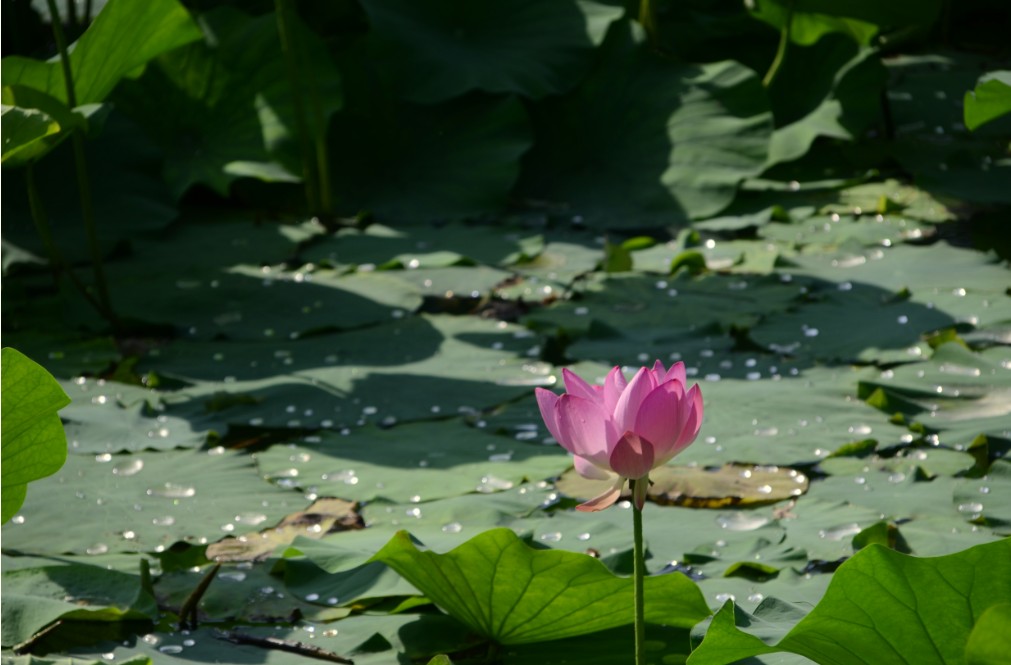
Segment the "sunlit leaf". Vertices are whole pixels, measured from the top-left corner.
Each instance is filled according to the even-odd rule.
[[[997,71],[988,74],[981,78],[973,91],[967,92],[964,99],[965,124],[969,130],[974,130],[983,125],[1011,112],[1011,71]]]
[[[60,386],[46,370],[13,348],[6,347],[2,352],[2,404],[3,421],[1,426],[3,467],[2,484],[2,516],[0,522],[6,522],[19,511],[25,498],[28,483],[53,474],[63,466],[67,453],[66,436],[57,412],[71,401]]]
[[[860,551],[837,571],[823,600],[776,645],[770,646],[734,627],[732,603],[721,609],[700,646],[689,659],[690,665],[728,663],[741,658],[779,651],[795,652],[819,663],[875,662],[880,663],[937,663],[960,662],[974,625],[988,609],[1004,601],[1011,592],[1011,542],[1004,540],[943,557],[918,559],[875,545]]]
[[[566,552],[531,549],[509,529],[497,529],[484,532],[445,555],[417,549],[407,532],[401,532],[376,555],[376,559],[392,567],[444,610],[477,632],[502,644],[519,644],[556,639],[589,633],[631,623],[632,579],[615,577],[602,563],[590,557]],[[648,577],[645,592],[649,600],[646,620],[689,627],[706,615],[708,609],[696,586],[683,576]]]
[[[186,9],[177,0],[152,0],[139,6],[123,0],[114,0],[107,3],[90,27],[70,50],[70,64],[73,74],[76,103],[80,105],[103,101],[121,79],[135,71],[160,54],[200,38],[200,30]],[[23,85],[37,89],[65,103],[67,99],[63,71],[58,61],[43,62],[18,56],[4,58],[2,80],[4,85]]]

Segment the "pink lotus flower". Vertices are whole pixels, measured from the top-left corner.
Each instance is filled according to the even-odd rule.
[[[698,384],[687,390],[684,364],[678,361],[668,371],[659,360],[652,368],[642,367],[629,382],[617,366],[610,371],[603,386],[590,384],[565,368],[563,374],[567,392],[561,396],[541,388],[535,390],[542,417],[552,436],[567,450],[573,454],[575,470],[585,478],[612,481],[610,489],[577,507],[583,511],[603,510],[617,501],[627,480],[634,480],[634,499],[639,510],[644,504],[650,471],[666,463],[696,439],[703,419],[703,403]]]

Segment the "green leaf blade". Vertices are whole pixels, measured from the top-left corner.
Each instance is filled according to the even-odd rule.
[[[113,0],[106,5],[86,32],[72,47],[70,58],[77,105],[103,101],[120,80],[158,55],[200,38],[202,33],[187,10],[176,0],[152,0],[142,3]],[[43,62],[21,57],[4,58],[2,79],[4,85],[22,84],[39,90],[65,103],[67,96],[62,68],[58,61]]]
[[[400,532],[373,558],[390,566],[447,612],[477,632],[502,644],[522,644],[582,635],[632,623],[632,579],[615,577],[598,559],[575,553],[551,550],[533,550],[508,529],[494,529],[481,534],[446,554],[417,550],[406,532]],[[709,612],[705,601],[694,583],[679,574],[647,578],[647,621],[686,627],[694,624]],[[627,612],[614,610],[626,606]]]
[[[1011,113],[1011,71],[996,71],[983,76],[973,91],[966,92],[964,99],[964,120],[967,128],[973,131],[985,124]]]
[[[29,482],[53,474],[61,468],[67,456],[66,437],[57,411],[68,404],[70,399],[51,375],[38,364],[12,348],[3,348],[2,353],[2,470],[3,500],[1,521],[5,522],[16,513],[22,504],[25,496],[24,486]]]
[[[963,654],[978,618],[1011,595],[1011,541],[1005,539],[941,557],[919,558],[902,554],[878,545],[872,545],[862,550],[839,568],[823,598],[811,613],[797,624],[774,648],[804,656],[818,663],[843,665],[854,662],[871,662],[884,664],[964,662]],[[714,618],[716,629],[710,642],[709,634],[689,660],[690,665],[713,665],[767,652],[767,645],[732,634],[724,619],[718,624]],[[722,650],[726,644],[737,644],[742,647],[725,658]],[[755,649],[748,653],[748,643]]]

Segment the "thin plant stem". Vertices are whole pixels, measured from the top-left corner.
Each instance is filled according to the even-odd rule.
[[[763,80],[763,86],[767,88],[771,85],[784,61],[790,38],[794,11],[793,2],[790,1],[787,12],[787,18],[781,30],[780,39],[775,57]]]
[[[333,210],[333,204],[330,189],[329,158],[327,143],[326,144],[327,134],[326,120],[315,81],[313,80],[310,88],[309,97],[316,129],[315,141],[316,172],[321,212],[328,218],[332,216]],[[309,77],[312,78],[311,68]]]
[[[278,28],[278,32],[294,109],[296,132],[298,136],[305,194],[310,214],[315,214],[320,208],[316,174],[311,153],[313,149],[306,124],[305,114],[291,28],[287,16],[287,0],[275,0],[275,12]]]
[[[642,511],[633,500],[633,563],[634,597],[635,658],[635,665],[645,665],[645,652],[644,583],[645,570],[643,540]],[[640,482],[649,482],[645,477],[641,479],[630,481],[633,497],[635,496],[635,483]]]
[[[105,317],[115,326],[116,322],[112,307],[104,271],[103,260],[96,227],[91,190],[84,149],[84,140],[80,128],[75,128],[72,132],[72,140],[74,152],[76,173],[86,235],[92,262],[98,299]],[[77,102],[68,50],[60,16],[55,0],[47,0],[50,11],[54,36],[60,56],[66,91],[68,107],[73,108],[77,107]]]
[[[646,32],[650,45],[657,49],[658,46],[658,40],[656,20],[652,0],[640,0],[638,18],[639,22]]]

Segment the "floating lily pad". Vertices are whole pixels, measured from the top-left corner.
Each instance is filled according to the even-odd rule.
[[[63,411],[64,425],[72,452],[78,453],[106,453],[135,452],[154,449],[191,448],[200,446],[206,441],[208,432],[195,429],[190,422],[158,412],[145,402],[128,406],[119,406],[111,400],[94,402],[86,398],[76,401]]]
[[[790,312],[766,319],[751,329],[750,336],[755,342],[777,353],[824,361],[860,361],[908,359],[908,349],[930,333],[954,324],[954,319],[943,311],[906,300],[894,294],[856,282],[844,283],[808,294],[811,302],[800,304]],[[853,335],[854,330],[862,331],[859,335]]]
[[[981,433],[1005,438],[1011,426],[1011,348],[997,347],[976,353],[955,342],[949,342],[937,348],[929,361],[912,364],[879,374],[861,383],[861,393],[872,404],[890,414],[901,413],[937,433],[937,442],[966,450]]]
[[[71,455],[62,470],[39,485],[39,491],[31,493],[21,512],[22,522],[3,527],[5,546],[37,553],[103,554],[107,552],[151,551],[169,547],[178,540],[202,544],[241,529],[247,524],[275,521],[306,503],[298,496],[263,482],[247,457],[216,450],[210,453],[191,451],[152,452],[128,455]]]
[[[535,446],[492,436],[466,426],[455,420],[428,423],[405,424],[387,429],[361,428],[348,435],[325,434],[295,446],[275,446],[257,455],[258,465],[265,476],[284,486],[296,486],[322,494],[360,501],[383,499],[396,502],[425,501],[473,492],[489,493],[511,488],[525,480],[538,481],[559,473],[568,463],[567,454],[558,447]]]
[[[517,326],[470,317],[429,316],[405,318],[387,326],[295,341],[276,347],[265,345],[175,345],[150,362],[142,363],[143,368],[174,373],[179,379],[216,378],[221,382],[200,384],[174,394],[167,412],[211,424],[241,423],[269,427],[323,428],[350,427],[371,422],[389,425],[402,420],[434,419],[489,408],[526,394],[535,386],[551,385],[556,380],[545,363],[518,355],[516,350],[533,348],[532,334]],[[404,394],[425,395],[425,400],[401,399]],[[204,353],[212,360],[217,352],[222,360],[208,365]],[[234,363],[228,350],[235,349]]]
[[[326,263],[335,267],[367,264],[393,269],[437,268],[461,264],[509,265],[536,257],[543,247],[543,237],[528,231],[500,227],[452,225],[437,227],[416,226],[405,230],[398,230],[379,224],[372,224],[363,231],[347,230],[317,241],[305,249],[300,255],[304,260]]]
[[[731,507],[745,508],[777,502],[802,495],[807,490],[808,480],[805,474],[786,468],[737,465],[726,465],[717,469],[667,465],[651,471],[648,498],[659,504],[716,509]],[[588,480],[569,470],[555,483],[558,489],[571,497],[585,500],[601,493],[609,482]]]
[[[197,619],[199,624],[235,621],[252,624],[275,624],[288,623],[295,617],[322,623],[343,619],[350,614],[350,610],[326,602],[326,597],[316,604],[290,592],[268,566],[230,565],[226,564],[218,572],[197,604]],[[178,614],[188,598],[209,572],[208,566],[166,572],[158,577],[154,590],[160,605]],[[157,646],[167,642],[165,635],[148,635],[146,641]]]
[[[76,562],[69,565],[58,564],[5,571],[3,575],[3,645],[8,648],[24,642],[44,628],[57,620],[66,621],[111,622],[136,620],[151,621],[157,619],[158,611],[154,598],[142,588],[139,575],[107,570],[103,567]]]

